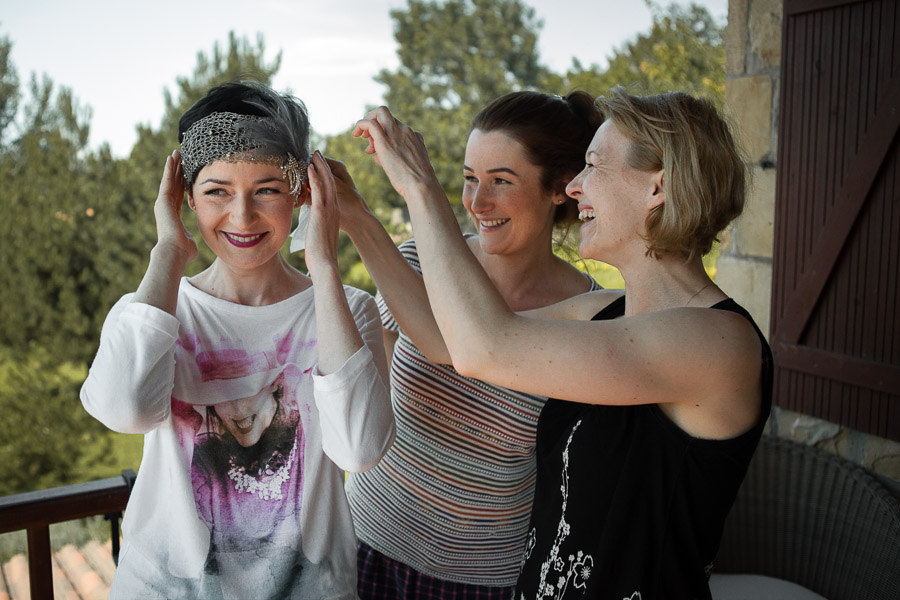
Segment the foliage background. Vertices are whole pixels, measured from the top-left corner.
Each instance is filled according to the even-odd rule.
[[[111,305],[123,294],[137,288],[156,238],[152,209],[165,156],[177,145],[177,118],[211,86],[229,80],[251,78],[269,83],[281,65],[281,55],[266,63],[262,35],[253,42],[232,35],[199,56],[192,74],[177,77],[171,90],[164,91],[165,113],[157,126],[138,125],[138,138],[127,159],[114,158],[107,147],[87,148],[91,109],[80,105],[74,91],[35,75],[22,79],[9,58],[13,41],[0,33],[0,332],[0,496],[116,475],[123,469],[139,467],[142,438],[109,432],[82,410],[77,394],[98,344],[100,327]],[[724,59],[722,29],[701,6],[652,6],[653,27],[615,51],[606,69],[574,61],[564,74],[552,72],[541,64],[536,45],[542,24],[523,0],[410,0],[405,8],[391,11],[400,62],[398,70],[380,72],[375,79],[384,86],[384,101],[397,116],[424,133],[436,171],[456,209],[463,230],[469,226],[461,208],[461,167],[469,121],[486,102],[511,90],[534,89],[560,95],[578,87],[598,96],[614,85],[624,84],[637,94],[680,89],[723,103]],[[352,122],[344,133],[326,137],[313,135],[314,144],[346,163],[361,191],[398,242],[410,235],[404,206],[378,168],[362,152],[361,142],[351,137]],[[342,236],[340,265],[345,282],[374,292],[371,280],[351,244]],[[621,279],[612,267],[576,258],[573,238],[558,251],[608,287],[622,287]],[[205,269],[215,256],[201,243],[200,257],[188,267],[188,276]],[[187,227],[197,233],[192,211],[185,211]],[[302,255],[287,259],[303,270]],[[714,255],[707,258],[708,269],[714,274]]]

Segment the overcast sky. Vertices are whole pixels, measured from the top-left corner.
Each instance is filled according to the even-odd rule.
[[[109,0],[24,0],[9,0],[0,15],[0,36],[8,37],[13,45],[11,58],[23,86],[33,73],[45,73],[58,85],[70,87],[82,105],[92,109],[90,146],[108,142],[116,156],[127,156],[136,138],[135,127],[139,122],[158,126],[164,109],[163,89],[175,90],[175,77],[192,75],[198,51],[210,54],[215,41],[224,47],[230,30],[255,42],[258,33],[263,33],[268,61],[282,50],[281,68],[273,82],[275,89],[290,89],[307,104],[314,129],[323,135],[344,131],[363,114],[366,105],[380,103],[384,89],[371,78],[382,69],[396,69],[398,62],[389,9],[406,7],[406,0],[259,0],[253,4],[239,0],[128,2]],[[538,39],[541,63],[562,73],[575,58],[585,64],[605,65],[611,52],[640,32],[648,32],[652,18],[643,0],[524,0],[544,23]],[[727,18],[727,0],[699,0],[721,24]]]

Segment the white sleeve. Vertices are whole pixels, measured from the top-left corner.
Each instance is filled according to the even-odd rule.
[[[127,294],[112,308],[103,325],[99,349],[80,392],[81,401],[87,412],[112,430],[124,433],[146,433],[154,429],[169,416],[170,400],[174,382],[174,349],[180,323],[175,317],[151,305],[130,301],[134,294]]]
[[[382,328],[378,309],[373,299],[367,293],[361,303],[358,294],[356,298],[348,298],[355,321],[365,344],[336,371],[327,375],[319,375],[317,369],[313,371],[314,394],[322,431],[323,450],[339,468],[352,472],[360,472],[375,467],[394,441],[395,425],[388,385],[388,376],[382,336]]]

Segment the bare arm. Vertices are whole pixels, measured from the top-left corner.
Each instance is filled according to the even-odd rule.
[[[430,361],[449,365],[451,358],[431,310],[423,277],[410,266],[378,219],[368,208],[355,186],[349,173],[343,163],[329,159],[335,178],[340,209],[341,228],[349,235],[393,316],[405,333]],[[386,335],[385,342],[396,341],[396,336],[390,341]]]
[[[363,346],[363,341],[349,307],[340,277],[337,261],[338,216],[334,183],[329,167],[320,153],[315,152],[308,168],[311,192],[310,220],[306,240],[306,262],[313,284],[318,336],[319,370],[322,375],[332,373],[341,367],[347,359]]]
[[[148,268],[132,300],[154,306],[174,316],[179,285],[186,265],[196,257],[198,252],[196,243],[181,221],[181,211],[184,195],[184,182],[180,154],[176,149],[172,156],[167,157],[157,199],[154,206],[158,235],[157,245],[152,249]]]
[[[317,330],[318,370],[314,377],[316,403],[319,409],[323,448],[335,464],[348,471],[364,471],[377,464],[393,441],[395,428],[387,382],[387,370],[378,312],[373,299],[367,294],[362,307],[355,300],[361,321],[357,323],[340,279],[337,262],[337,241],[339,229],[339,219],[334,181],[329,167],[321,154],[316,151],[309,166],[311,197],[310,221],[306,239],[306,261],[313,283]]]
[[[526,318],[512,312],[487,277],[459,234],[451,208],[432,171],[421,136],[398,121],[382,106],[357,124],[354,134],[369,139],[368,151],[385,170],[394,186],[408,204],[433,313],[458,371],[464,374],[517,390],[580,402],[602,404],[692,404],[722,422],[716,433],[740,431],[758,410],[758,402],[744,402],[736,412],[728,401],[735,398],[757,398],[759,369],[743,367],[759,363],[759,342],[747,321],[737,315],[701,309],[676,309],[611,321],[583,322]]]

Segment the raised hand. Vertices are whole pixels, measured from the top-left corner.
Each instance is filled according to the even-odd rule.
[[[348,233],[352,238],[354,232],[359,228],[365,226],[368,218],[375,216],[356,187],[350,174],[345,165],[341,161],[325,157],[326,161],[334,177],[337,199],[337,203],[340,219],[340,228]]]
[[[372,156],[375,163],[383,168],[396,191],[405,198],[418,186],[430,186],[437,185],[437,180],[424,143],[423,136],[395,118],[386,107],[382,106],[370,112],[357,123],[352,133],[356,137],[361,137],[368,140],[368,145],[365,151]]]
[[[167,157],[165,166],[154,208],[154,213],[157,226],[158,238],[158,247],[175,252],[187,264],[199,255],[197,245],[190,232],[185,228],[181,219],[181,213],[184,196],[184,184],[183,169],[179,151],[175,150],[172,155]]]
[[[320,152],[316,151],[312,156],[308,169],[310,188],[310,213],[305,245],[306,250],[305,261],[313,280],[316,281],[316,273],[331,267],[337,270],[337,246],[340,220],[335,179],[327,162]]]
[[[312,156],[308,169],[310,188],[310,215],[305,244],[306,248],[305,261],[314,284],[313,288],[318,339],[317,343],[318,359],[317,368],[320,374],[327,375],[341,367],[364,343],[349,307],[337,265],[337,246],[340,218],[338,212],[335,181],[328,164],[320,152],[316,151]]]
[[[184,195],[184,180],[180,154],[177,150],[167,157],[157,199],[154,205],[154,213],[157,226],[158,242],[151,252],[149,266],[131,301],[152,305],[175,316],[180,280],[188,263],[197,257],[198,249],[196,243],[181,221],[181,212]]]

